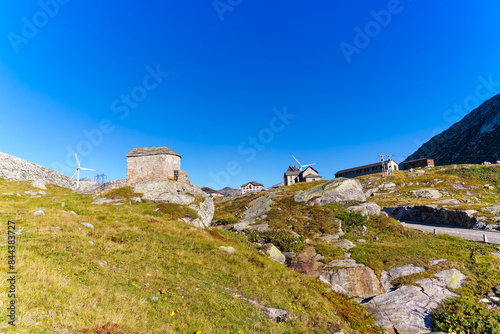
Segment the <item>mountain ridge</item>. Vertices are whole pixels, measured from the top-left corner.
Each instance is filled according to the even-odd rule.
[[[434,159],[435,165],[465,164],[469,163],[478,164],[486,161],[493,162],[500,160],[500,93],[484,102],[468,114],[461,120],[454,124],[446,130],[435,136],[425,143],[416,151],[405,159],[404,162],[422,158],[427,158]]]

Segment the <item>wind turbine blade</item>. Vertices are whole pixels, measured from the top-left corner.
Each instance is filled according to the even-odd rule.
[[[76,154],[76,151],[74,151],[75,157],[79,167],[80,167],[80,164]]]
[[[305,167],[315,165],[319,163],[314,163],[312,164],[303,165],[300,167]]]
[[[291,154],[294,159],[299,165],[300,166],[301,166],[300,162],[292,155],[294,154]]]
[[[96,171],[98,170],[86,168],[79,168],[82,170],[88,170],[92,171]]]
[[[77,169],[71,178],[72,180],[76,174],[77,174],[78,170]]]

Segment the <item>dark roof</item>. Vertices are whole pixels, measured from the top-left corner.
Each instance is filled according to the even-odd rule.
[[[247,186],[247,185],[251,184],[255,186],[262,186],[263,188],[263,185],[255,181],[250,181],[252,182],[248,182],[240,187],[242,187],[242,188]]]
[[[305,178],[321,178],[323,177],[316,174],[309,174],[304,177]]]
[[[293,166],[289,166],[289,167],[285,173],[285,176],[295,176],[300,174],[301,172],[297,167]]]
[[[218,193],[218,192],[208,187],[201,187],[200,189],[206,193],[208,194],[217,193]]]
[[[182,158],[180,154],[169,148],[165,147],[143,147],[141,148],[134,148],[128,152],[127,157],[147,156],[152,155],[161,155],[165,154],[170,155],[174,155],[179,157]]]
[[[375,163],[367,165],[356,167],[343,170],[341,170],[335,173],[335,175],[342,173],[354,171],[361,169],[369,168],[379,166],[381,166],[381,162],[376,162],[378,163]],[[387,164],[387,161],[384,161],[385,164]],[[394,161],[394,162],[396,161],[392,160],[390,161]]]

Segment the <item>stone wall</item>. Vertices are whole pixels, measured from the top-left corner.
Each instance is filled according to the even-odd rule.
[[[151,155],[127,157],[127,184],[132,184],[143,181],[150,180],[172,179],[176,179],[175,170],[180,171],[180,156],[163,154],[161,155]]]
[[[174,172],[175,178],[178,182],[185,183],[189,183],[189,181],[188,172],[180,170],[175,170]]]

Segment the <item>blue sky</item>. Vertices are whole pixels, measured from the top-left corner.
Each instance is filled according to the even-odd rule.
[[[463,0],[433,2],[420,0],[382,1],[289,1],[235,0],[198,1],[114,1],[42,0],[3,3],[0,14],[0,150],[59,171],[71,177],[76,166],[72,153],[76,149],[83,167],[96,168],[111,180],[126,178],[126,153],[133,147],[168,146],[183,156],[181,167],[189,173],[192,183],[220,188],[228,185],[234,187],[255,179],[268,187],[281,181],[287,166],[294,164],[291,152],[303,163],[318,162],[317,169],[324,178],[331,179],[337,170],[378,161],[378,154],[393,154],[399,163],[434,135],[447,128],[484,100],[500,92],[500,26],[498,22],[500,3],[490,0],[474,3]],[[93,171],[81,175],[94,178]]]

